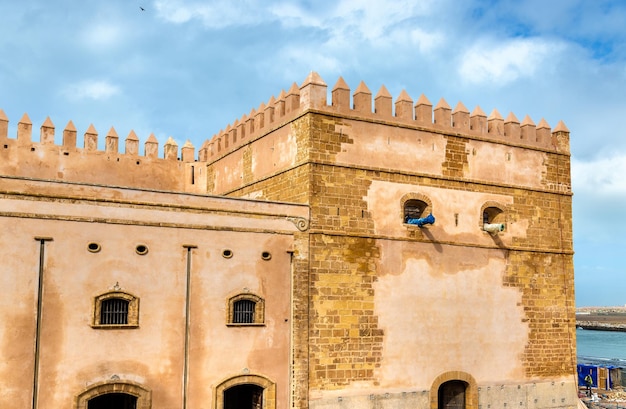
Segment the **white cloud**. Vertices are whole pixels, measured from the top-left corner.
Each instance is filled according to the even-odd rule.
[[[117,86],[105,80],[85,80],[80,82],[68,85],[62,90],[62,94],[71,100],[82,100],[86,99],[99,100],[104,100],[120,93],[121,89]]]
[[[344,34],[350,33],[364,39],[374,42],[379,41],[389,33],[395,30],[397,25],[409,19],[428,14],[432,5],[433,1],[414,2],[416,1],[387,1],[365,2],[358,0],[344,0],[338,4],[332,17],[343,20],[341,24],[329,24],[328,27],[339,31]]]
[[[467,82],[476,84],[485,83],[493,83],[506,84],[522,77],[531,77],[542,65],[543,61],[552,56],[558,47],[546,41],[539,39],[527,38],[523,39],[515,39],[503,44],[491,41],[484,41],[476,44],[468,49],[461,57],[461,65],[459,69],[460,76]]]
[[[410,38],[413,44],[415,44],[422,53],[429,53],[433,51],[438,47],[443,44],[445,40],[443,36],[439,33],[430,33],[424,30],[418,28],[411,30],[410,34]]]
[[[83,30],[81,37],[87,47],[95,49],[105,47],[111,47],[117,44],[124,38],[123,31],[120,27],[108,21],[106,24],[88,24]]]
[[[300,27],[311,27],[324,29],[327,25],[325,21],[327,17],[327,13],[323,12],[321,16],[318,16],[314,13],[303,9],[296,4],[291,2],[284,2],[271,5],[269,11],[282,25],[289,28]]]
[[[571,163],[572,179],[573,188],[574,192],[587,192],[593,195],[590,197],[607,196],[611,197],[620,196],[626,199],[626,166],[626,153],[620,153],[609,157],[605,157],[585,162],[577,160],[573,158]]]
[[[582,162],[572,158],[572,189],[574,193],[573,201],[575,244],[578,248],[577,252],[579,265],[597,265],[602,266],[608,263],[615,263],[612,257],[602,260],[592,256],[589,246],[600,246],[605,252],[616,254],[626,241],[622,233],[625,227],[626,211],[624,204],[626,200],[626,153],[622,152],[609,157],[600,157],[594,160]]]
[[[263,3],[241,0],[234,1],[228,0],[218,0],[209,2],[177,0],[157,0],[154,4],[158,16],[166,21],[177,24],[186,23],[197,18],[204,26],[212,28],[222,28],[232,26],[239,26],[258,22],[262,22],[265,15]]]
[[[292,81],[301,82],[310,71],[340,74],[345,63],[344,59],[340,58],[336,58],[333,54],[327,53],[322,50],[317,51],[300,48],[296,46],[287,46],[279,50],[276,59],[283,62],[283,64],[275,64],[275,60],[260,62],[258,64],[259,70],[285,80],[287,85],[290,86]],[[335,84],[327,84],[331,87]]]
[[[413,19],[431,14],[433,6],[439,4],[433,0],[426,0],[418,2],[407,0],[400,1],[384,0],[373,2],[364,2],[360,0],[344,0],[337,2],[330,2],[322,7],[307,7],[296,2],[288,1],[262,3],[244,0],[234,2],[229,0],[220,0],[209,3],[197,1],[175,0],[158,0],[154,3],[159,17],[171,23],[181,24],[196,19],[201,21],[205,26],[216,29],[240,25],[276,23],[287,28],[312,28],[326,32],[329,37],[326,44],[344,45],[348,43],[352,46],[364,42],[390,47],[399,42],[405,45],[417,45],[421,51],[428,50],[440,41],[439,34],[430,33],[423,28],[415,28],[415,22],[407,23]]]

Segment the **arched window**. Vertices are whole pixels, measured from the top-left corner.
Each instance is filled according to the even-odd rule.
[[[405,224],[409,219],[418,219],[426,216],[427,215],[425,211],[428,206],[426,202],[416,199],[409,199],[404,204],[404,220]]]
[[[420,227],[428,224],[432,224],[436,221],[432,213],[432,204],[429,198],[422,194],[413,192],[405,195],[402,199],[402,222],[405,224],[416,225]]]
[[[224,409],[263,409],[263,399],[264,389],[258,385],[250,384],[243,384],[241,385],[237,385],[225,390],[223,398],[223,405]]]
[[[94,304],[94,320],[92,326],[94,328],[106,328],[110,329],[129,328],[137,328],[139,324],[139,299],[133,295],[122,291],[111,291],[95,297]]]
[[[214,409],[235,409],[239,408],[258,409],[276,409],[276,385],[273,381],[261,376],[250,374],[233,377],[222,382],[215,388],[214,395]]]
[[[130,381],[121,380],[111,380],[91,385],[76,397],[73,409],[100,409],[113,407],[117,408],[144,409],[149,409],[152,407],[151,402],[151,391],[143,386]]]
[[[506,226],[505,222],[506,220],[506,215],[504,211],[504,206],[494,202],[488,202],[483,205],[481,211],[481,220],[480,224],[482,229],[483,230],[491,234],[497,234],[505,230]]]
[[[247,299],[243,299],[234,302],[233,307],[233,323],[255,323],[255,314],[256,302],[252,300]]]
[[[229,299],[227,309],[228,312],[227,325],[264,325],[264,300],[260,297],[256,295],[248,293],[239,294]]]
[[[130,409],[137,409],[137,397],[129,394],[123,393],[107,393],[94,398],[88,401],[87,405],[87,409],[107,409],[111,408]]]
[[[124,325],[128,324],[128,319],[129,301],[122,298],[111,298],[102,301],[100,312],[100,325]]]

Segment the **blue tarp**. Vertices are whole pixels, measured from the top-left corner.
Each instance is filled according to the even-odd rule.
[[[584,379],[587,374],[591,374],[593,381],[593,387],[596,388],[600,387],[604,389],[608,386],[608,389],[613,389],[613,380],[610,375],[611,369],[619,368],[614,366],[606,366],[582,364],[577,364],[578,382],[578,386],[586,386]],[[598,378],[598,371],[600,367],[607,368],[608,376],[608,385],[605,385],[598,386],[599,379]]]
[[[586,386],[585,379],[586,375],[591,374],[593,381],[593,387],[598,387],[598,370],[599,366],[591,365],[577,364],[578,380],[578,386]]]

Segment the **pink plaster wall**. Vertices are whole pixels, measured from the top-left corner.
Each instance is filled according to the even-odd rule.
[[[25,182],[2,179],[1,189],[26,192],[38,184],[43,184],[42,192],[61,194],[110,196],[116,198],[116,203],[79,201],[72,204],[59,196],[56,200],[41,201],[15,197],[0,202],[0,222],[2,226],[0,280],[6,291],[0,299],[0,310],[5,318],[0,326],[0,343],[5,358],[0,365],[0,377],[5,385],[0,392],[0,408],[21,409],[30,405],[32,382],[39,244],[35,236],[52,237],[53,241],[46,242],[41,346],[39,407],[71,407],[76,396],[91,385],[116,378],[138,383],[152,390],[153,409],[179,407],[182,400],[187,250],[182,245],[192,244],[198,246],[192,252],[189,402],[193,408],[211,407],[213,400],[213,388],[227,378],[248,373],[266,377],[277,384],[277,407],[284,409],[289,401],[289,383],[291,255],[295,225],[284,216],[298,217],[309,214],[307,207],[203,197],[174,195],[84,186],[48,186],[45,182]],[[94,297],[117,287],[139,297],[139,329],[92,329]],[[248,291],[265,299],[265,326],[232,328],[226,326],[226,302],[231,295]],[[97,242],[103,247],[97,254],[86,251],[89,242]],[[150,251],[142,257],[134,251],[138,244],[145,244]],[[228,216],[210,211],[206,207],[236,212]],[[234,257],[227,259],[221,256],[224,249],[231,249]],[[267,261],[260,257],[265,250],[273,256]],[[181,208],[182,204],[196,206],[193,210]],[[140,199],[143,205],[131,205],[132,201]]]

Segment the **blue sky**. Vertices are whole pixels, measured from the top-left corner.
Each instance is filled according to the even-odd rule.
[[[15,126],[22,115],[27,112],[36,130],[48,115],[56,126],[58,139],[68,121],[72,120],[81,136],[92,123],[103,138],[112,125],[123,139],[133,129],[142,142],[153,132],[162,145],[170,135],[182,146],[188,138],[198,149],[205,140],[295,82],[301,84],[311,70],[318,72],[331,88],[341,75],[354,91],[362,79],[374,93],[384,84],[395,98],[404,88],[415,101],[422,93],[435,103],[442,97],[453,107],[460,101],[471,110],[478,105],[488,114],[495,108],[505,117],[512,111],[521,121],[528,114],[536,124],[543,118],[553,127],[562,119],[571,131],[574,219],[576,292],[577,306],[626,304],[625,256],[626,238],[626,1],[580,0],[477,1],[435,0],[335,0],[331,1],[171,0],[30,0],[23,2],[0,0],[0,106],[9,118],[11,137],[15,137]]]

